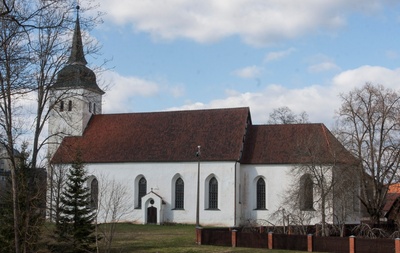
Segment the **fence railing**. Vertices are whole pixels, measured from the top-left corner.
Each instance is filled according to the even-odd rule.
[[[263,248],[274,249],[295,250],[313,252],[358,253],[374,253],[378,252],[383,253],[400,253],[400,239],[385,239],[379,238],[375,239],[365,238],[361,238],[353,236],[347,237],[324,237],[309,235],[294,235],[267,233],[260,231],[242,231],[231,228],[196,228],[196,236],[197,244],[202,245],[214,245],[236,247]]]

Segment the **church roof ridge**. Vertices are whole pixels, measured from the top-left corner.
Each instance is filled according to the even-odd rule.
[[[194,113],[198,112],[221,111],[243,110],[251,111],[249,107],[231,107],[227,108],[221,107],[223,108],[209,108],[189,109],[178,109],[154,111],[133,112],[109,113],[94,115],[93,116],[99,117],[104,116],[102,117],[113,116],[120,116],[139,115],[146,115],[144,114],[152,115],[156,114],[183,113]]]

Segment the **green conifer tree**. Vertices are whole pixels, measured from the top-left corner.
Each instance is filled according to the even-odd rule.
[[[52,252],[69,253],[74,253],[95,252],[95,248],[94,244],[96,240],[95,233],[95,227],[94,223],[96,214],[95,210],[91,208],[90,201],[90,190],[86,187],[87,175],[84,167],[78,155],[78,158],[69,171],[65,189],[61,198],[60,217],[56,222],[55,237],[55,243],[50,246]]]
[[[46,191],[46,175],[45,170],[31,167],[28,163],[28,154],[24,145],[21,153],[18,153],[18,164],[15,170],[17,185],[17,190],[18,208],[21,222],[18,231],[14,231],[14,221],[12,201],[12,191],[10,173],[6,171],[1,172],[0,176],[8,180],[0,181],[0,253],[15,252],[15,248],[14,233],[19,233],[20,243],[20,248],[25,252],[36,252],[38,248],[38,243],[41,238],[41,232],[45,219],[45,211],[46,201],[45,197]]]

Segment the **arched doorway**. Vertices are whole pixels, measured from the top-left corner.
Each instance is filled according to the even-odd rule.
[[[153,206],[154,204],[154,200],[152,199],[150,199],[150,202],[151,206],[147,208],[147,224],[157,224],[157,208]]]
[[[151,191],[151,192],[146,195],[142,198],[142,202],[143,206],[142,209],[143,213],[143,221],[142,219],[143,224],[158,224],[158,225],[162,224],[163,220],[163,205],[166,205],[165,204],[160,196]]]

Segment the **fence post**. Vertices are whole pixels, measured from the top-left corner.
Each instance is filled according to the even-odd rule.
[[[308,234],[307,237],[307,248],[308,252],[313,252],[313,238],[312,234]]]
[[[236,247],[237,245],[237,231],[238,230],[234,229],[231,231],[231,239],[232,247]]]
[[[349,253],[355,253],[355,236],[353,235],[349,237]]]
[[[400,238],[396,238],[395,241],[395,253],[400,253]]]
[[[196,227],[196,243],[199,245],[203,244],[202,243],[202,227]]]
[[[273,249],[273,232],[269,232],[268,235],[268,249]]]

